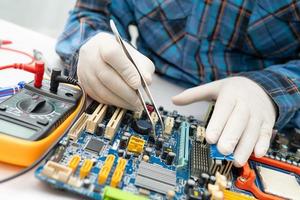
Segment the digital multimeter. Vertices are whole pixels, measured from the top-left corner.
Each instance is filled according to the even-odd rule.
[[[0,161],[23,166],[27,166],[31,164],[43,154],[57,138],[61,135],[72,120],[78,111],[78,106],[82,93],[79,89],[65,84],[60,84],[59,89],[56,93],[51,93],[49,89],[50,87],[50,80],[43,80],[43,84],[41,88],[34,87],[33,83],[26,84],[22,90],[18,93],[9,98],[0,104]]]

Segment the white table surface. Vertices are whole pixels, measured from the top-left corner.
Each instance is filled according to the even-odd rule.
[[[13,41],[13,45],[8,46],[10,47],[31,53],[34,48],[42,52],[46,60],[47,65],[51,67],[57,65],[59,62],[59,57],[54,53],[55,39],[30,30],[24,28],[0,19],[0,39],[11,40]],[[9,182],[0,185],[0,199],[56,199],[83,199],[76,195],[54,189],[36,179],[34,176],[34,170],[24,175]],[[207,102],[198,103],[183,107],[178,107],[172,104],[171,97],[185,89],[180,87],[179,87],[166,81],[155,74],[151,88],[152,93],[157,104],[165,107],[166,109],[171,110],[175,109],[185,115],[193,115],[199,118],[202,118],[207,108]],[[4,84],[10,85],[21,80],[31,78],[32,75],[18,70],[7,70],[3,71],[0,71],[0,87],[6,85]],[[0,50],[0,66],[12,62],[22,62],[27,59],[16,54],[8,54],[5,52]],[[15,173],[21,168],[9,165],[0,162],[0,179]]]

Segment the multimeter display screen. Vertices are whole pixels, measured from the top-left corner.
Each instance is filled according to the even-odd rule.
[[[18,137],[22,138],[27,139],[31,138],[35,133],[36,135],[37,130],[36,130],[26,127],[13,123],[10,122],[2,119],[0,119],[0,133],[2,133]]]

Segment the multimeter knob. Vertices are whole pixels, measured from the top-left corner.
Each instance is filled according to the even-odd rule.
[[[27,98],[22,100],[21,100],[18,105],[20,109],[27,113],[34,114],[48,114],[55,110],[54,109],[53,105],[48,102],[48,101],[43,98],[35,99],[31,98]]]

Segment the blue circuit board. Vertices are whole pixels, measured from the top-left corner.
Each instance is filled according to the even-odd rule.
[[[92,114],[89,112],[83,123],[84,127],[78,134],[78,138],[71,140],[69,134],[64,137],[50,159],[45,161],[35,172],[37,178],[57,188],[63,189],[93,199],[134,199],[138,200],[147,199],[155,199],[159,200],[170,199],[176,199],[180,200],[189,199],[205,199],[203,196],[207,189],[207,184],[200,181],[202,174],[208,175],[212,178],[217,170],[227,177],[228,182],[234,182],[238,178],[238,173],[232,172],[231,167],[234,159],[232,154],[225,156],[218,152],[216,145],[210,145],[205,142],[201,130],[204,129],[205,123],[190,117],[185,117],[175,112],[162,111],[161,113],[164,119],[169,118],[174,118],[171,130],[168,134],[162,132],[162,128],[159,122],[156,123],[154,130],[147,134],[139,132],[133,126],[134,121],[141,120],[143,115],[134,118],[134,113],[127,111],[126,112],[131,120],[123,120],[117,128],[112,139],[107,139],[101,134],[90,133],[86,128],[86,122]],[[117,171],[119,159],[125,159],[126,163],[121,180],[114,187],[121,190],[115,191],[110,191],[112,196],[105,196],[107,187],[112,185],[114,173],[112,172]],[[53,175],[45,172],[46,168],[49,161],[56,163],[56,170],[68,170],[71,160],[75,156],[80,156],[80,162],[76,168],[67,175],[65,174],[56,173],[54,168]],[[127,147],[121,148],[125,134],[130,138],[135,137],[144,142],[143,149],[138,152],[129,153],[129,142],[126,143]],[[115,158],[108,176],[104,183],[100,183],[99,179],[109,155],[113,155]],[[81,176],[84,160],[90,160],[93,164],[86,176]],[[253,196],[251,193],[239,189],[233,184],[228,186],[228,190]],[[101,122],[102,127],[107,130],[112,116],[104,118]],[[99,151],[92,151],[89,148],[91,141],[98,143],[101,147]],[[191,192],[187,191],[187,184],[191,182],[191,177],[195,184]],[[163,138],[163,142],[161,147],[157,149],[157,142],[159,138]],[[166,151],[168,156],[173,155],[173,160],[169,161],[169,157],[162,156]],[[136,195],[126,198],[121,196],[129,193]],[[262,188],[261,180],[257,179],[256,185]],[[251,161],[251,167],[255,168],[258,163]],[[120,154],[121,150],[122,149],[124,154]],[[298,175],[296,180],[300,181]],[[120,191],[128,193],[121,193]]]
[[[62,188],[94,199],[102,199],[101,194],[103,191],[104,186],[97,184],[97,177],[106,157],[110,154],[115,155],[117,159],[119,157],[117,151],[122,135],[126,132],[133,136],[135,135],[148,142],[148,135],[141,135],[137,133],[127,124],[121,124],[113,140],[111,141],[87,132],[84,129],[76,142],[69,143],[66,148],[62,158],[59,163],[65,166],[67,166],[70,160],[73,155],[80,155],[82,160],[89,159],[93,160],[95,164],[89,174],[89,181],[92,183],[87,187],[75,187],[57,180],[42,175],[43,166],[40,166],[36,171],[36,177],[53,185],[58,188]],[[176,166],[177,160],[175,159],[172,165],[167,165],[156,153],[154,148],[153,152],[149,155],[149,159],[148,163],[158,165],[171,171],[174,171],[176,175],[176,185],[175,189],[176,193],[175,199],[181,199],[185,196],[184,191],[184,185],[189,177],[189,169],[188,165],[176,170]],[[124,175],[121,184],[118,186],[123,190],[138,194],[138,187],[135,186],[135,179],[139,164],[142,160],[142,154],[132,156],[128,159]],[[179,130],[174,129],[163,145],[177,154],[180,150],[177,144],[180,136]],[[104,145],[100,153],[96,154],[85,150],[86,144],[93,138],[102,141]],[[150,191],[149,196],[150,199],[165,199],[165,195],[155,192]],[[159,123],[156,127],[156,133],[160,135],[161,129]],[[67,142],[68,138],[67,135],[61,142],[62,144]],[[117,160],[116,158],[112,170],[117,164]],[[79,170],[76,170],[75,176],[79,174]],[[107,124],[109,122],[104,120],[103,124]],[[99,187],[100,189],[95,190],[95,187]],[[107,183],[111,182],[110,181],[109,177]],[[186,122],[189,126],[188,122]]]

